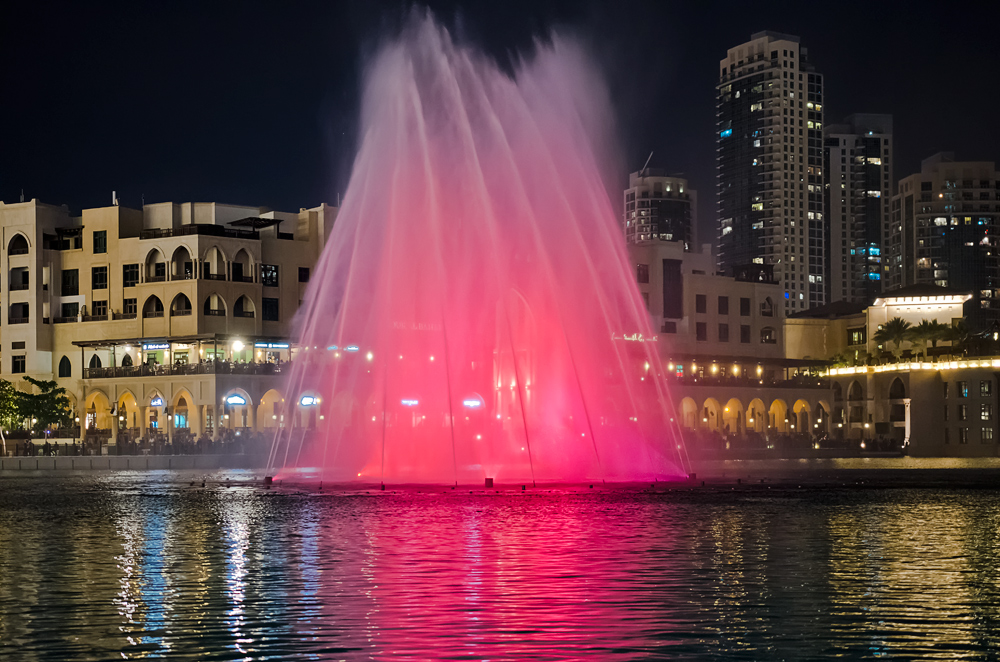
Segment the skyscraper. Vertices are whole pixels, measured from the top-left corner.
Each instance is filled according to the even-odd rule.
[[[629,188],[624,191],[624,204],[623,227],[628,244],[648,240],[676,241],[684,243],[686,250],[693,244],[693,229],[695,225],[696,193],[688,187],[687,179],[667,176],[664,170],[647,168],[629,175]]]
[[[1000,317],[1000,244],[995,235],[1000,219],[1000,175],[994,162],[955,162],[953,153],[938,153],[922,161],[920,172],[901,179],[891,203],[891,223],[888,248],[889,286],[896,287],[925,283],[971,292],[974,297],[964,305],[971,327],[980,328]]]
[[[754,34],[750,41],[730,49],[721,62],[717,96],[719,267],[727,273],[751,263],[773,265],[775,277],[783,284],[786,307],[790,312],[825,304],[825,234],[823,213],[823,78],[812,67],[798,37],[767,31]]]
[[[888,241],[890,202],[892,191],[892,115],[866,114],[852,114],[840,124],[827,126],[825,131],[826,217],[829,234],[827,238],[827,300],[832,301],[871,302],[881,293],[886,276],[885,251]]]

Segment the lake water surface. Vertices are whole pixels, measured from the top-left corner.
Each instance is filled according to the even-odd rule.
[[[749,659],[885,658],[996,659],[1000,644],[1000,491],[956,488],[888,489],[744,485],[653,492],[602,489],[333,493],[226,483],[246,476],[237,472],[213,475],[202,488],[202,475],[168,472],[0,477],[0,660],[104,660],[162,656],[196,660],[263,659]]]

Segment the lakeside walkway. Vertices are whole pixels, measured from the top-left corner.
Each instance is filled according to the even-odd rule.
[[[209,470],[234,469],[264,469],[267,462],[267,454],[212,454],[210,455],[158,455],[116,456],[108,455],[86,456],[68,456],[6,457],[0,458],[0,474],[34,471],[122,471]]]

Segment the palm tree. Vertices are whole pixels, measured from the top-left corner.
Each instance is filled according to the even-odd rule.
[[[924,319],[917,325],[911,327],[907,333],[907,338],[916,345],[920,347],[924,359],[926,361],[929,343],[935,350],[939,341],[944,340],[949,332],[950,327],[941,323],[936,320],[928,320]]]
[[[889,320],[884,324],[879,327],[874,336],[875,341],[880,344],[894,343],[896,348],[892,350],[894,356],[898,361],[902,352],[902,343],[908,339],[908,332],[911,327],[910,323],[898,317]]]
[[[963,345],[967,340],[969,335],[969,331],[964,319],[956,322],[951,326],[948,326],[946,331],[943,335],[942,340],[950,341],[954,354],[964,350]]]

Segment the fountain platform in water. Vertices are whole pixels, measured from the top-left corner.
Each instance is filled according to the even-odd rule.
[[[656,343],[633,340],[655,338],[628,261],[621,232],[598,166],[598,149],[610,119],[606,92],[578,44],[559,38],[541,45],[508,76],[486,56],[458,44],[430,18],[420,15],[380,51],[366,74],[360,146],[343,204],[308,291],[298,329],[300,348],[287,392],[295,394],[273,448],[269,475],[348,483],[427,483],[483,485],[488,477],[501,484],[671,479],[686,476],[683,448],[670,414]]]

